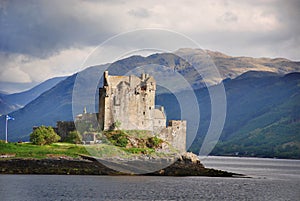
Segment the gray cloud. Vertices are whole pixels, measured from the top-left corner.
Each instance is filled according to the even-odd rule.
[[[136,17],[142,18],[146,18],[150,16],[150,13],[147,9],[143,8],[136,8],[138,9],[133,9],[129,11],[128,10],[128,14],[133,16]]]
[[[0,82],[3,77],[8,81],[13,81],[8,74],[16,72],[24,79],[19,82],[40,81],[55,75],[65,75],[76,71],[74,60],[75,56],[78,62],[87,55],[83,50],[89,50],[113,36],[120,33],[137,29],[148,28],[159,28],[172,30],[187,35],[200,44],[202,48],[220,51],[230,55],[240,55],[260,57],[284,57],[295,60],[300,60],[300,28],[299,24],[300,14],[300,2],[296,0],[285,1],[275,0],[262,1],[258,0],[240,1],[212,1],[208,0],[198,1],[194,0],[182,1],[178,0],[170,1],[166,4],[162,4],[159,0],[147,1],[142,2],[138,0],[126,1],[120,0],[110,1],[104,0],[100,1],[90,0],[68,0],[64,1],[54,0],[48,1],[30,0],[24,1],[12,0],[8,1],[2,0],[0,4]],[[44,72],[42,79],[35,77]],[[144,41],[146,47],[150,41]],[[161,43],[166,41],[156,41]]]
[[[80,1],[63,1],[67,3],[61,3],[61,1],[41,1],[31,0],[29,1],[2,1],[1,4],[0,28],[1,26],[0,37],[0,50],[6,52],[26,54],[39,57],[47,57],[64,49],[72,47],[79,47],[92,44],[96,41],[100,43],[103,38],[110,37],[113,33],[113,27],[108,25],[114,21],[104,20],[104,16],[97,18],[93,18],[89,16],[89,7],[84,7],[85,3]]]
[[[247,33],[247,39],[251,44],[255,41],[262,45],[272,42],[276,44],[282,41],[286,44],[288,40],[291,46],[299,45],[299,38],[300,32],[298,24],[300,6],[298,0],[285,2],[276,0],[264,1],[222,1],[218,3],[209,1],[188,1],[184,3],[180,1],[172,1],[165,5],[158,2],[160,1],[144,2],[142,6],[139,1],[92,1],[68,0],[63,3],[57,0],[49,1],[27,0],[29,1],[1,1],[0,6],[0,51],[14,53],[27,54],[32,56],[44,58],[68,48],[78,48],[96,45],[108,38],[121,32],[139,28],[156,27],[169,29],[191,35],[197,40],[202,39],[196,35],[204,35],[212,32],[215,37],[223,37],[224,33],[229,37],[225,40],[234,40],[243,44],[243,37],[235,37],[241,34]],[[229,49],[220,45],[219,49]],[[268,51],[272,53],[272,48]],[[230,38],[228,33],[232,34]],[[288,57],[290,55],[282,55]]]
[[[217,19],[217,21],[222,22],[230,23],[231,22],[235,22],[239,19],[238,18],[234,13],[230,12],[225,12],[221,17]]]

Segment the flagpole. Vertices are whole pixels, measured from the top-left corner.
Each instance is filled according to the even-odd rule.
[[[8,128],[8,115],[6,115],[6,144],[8,142],[7,138]]]

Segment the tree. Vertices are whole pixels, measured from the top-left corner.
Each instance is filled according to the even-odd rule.
[[[31,140],[32,144],[39,145],[44,145],[51,144],[55,142],[58,142],[61,138],[60,136],[56,134],[52,127],[41,126],[37,128],[30,134],[30,142]]]

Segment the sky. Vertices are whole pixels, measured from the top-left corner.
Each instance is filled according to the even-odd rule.
[[[224,53],[233,56],[270,57],[282,57],[293,60],[300,61],[300,28],[299,24],[300,16],[300,1],[296,0],[248,0],[242,1],[218,0],[177,0],[169,1],[153,0],[149,1],[139,0],[124,1],[120,0],[67,0],[63,1],[57,0],[0,0],[0,83],[9,83],[14,84],[15,88],[4,88],[0,86],[0,90],[11,92],[21,90],[21,85],[29,86],[53,77],[70,75],[78,71],[85,60],[98,45],[119,34],[136,30],[149,28],[168,30],[181,34],[197,42],[201,48]]]

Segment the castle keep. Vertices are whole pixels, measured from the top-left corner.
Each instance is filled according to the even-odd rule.
[[[181,151],[185,151],[186,145],[186,121],[180,121],[172,120],[168,122],[168,127],[166,127],[166,117],[163,107],[155,108],[155,102],[156,82],[154,78],[148,74],[142,74],[140,78],[134,75],[126,76],[112,76],[108,74],[108,71],[104,71],[104,76],[103,87],[99,89],[99,110],[98,117],[100,128],[103,130],[107,130],[114,129],[118,122],[120,122],[120,129],[129,130],[147,130],[152,132],[170,143],[176,148]]]

